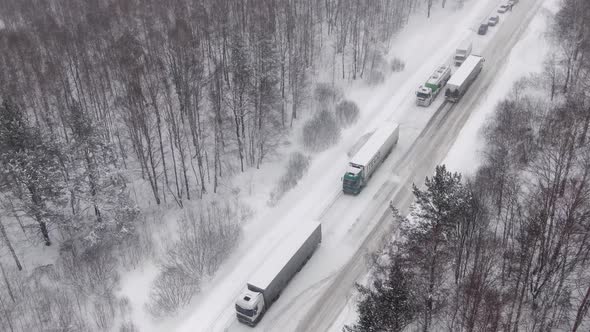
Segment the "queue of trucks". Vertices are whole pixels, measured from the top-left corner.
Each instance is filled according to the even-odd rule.
[[[288,234],[279,245],[261,265],[250,278],[245,289],[235,303],[236,314],[238,321],[254,327],[271,305],[275,302],[288,283],[310,258],[321,242],[322,236],[320,223],[313,221],[305,221],[298,225],[296,230]],[[455,65],[459,66],[455,73],[451,75],[451,67],[446,65],[438,67],[424,84],[420,86],[416,92],[416,104],[420,106],[429,106],[441,91],[446,87],[445,94],[446,101],[457,102],[463,95],[481,71],[485,60],[483,57],[471,54],[472,45],[470,41],[466,41],[457,49],[453,58]],[[342,189],[345,194],[359,194],[378,167],[382,164],[399,140],[399,125],[394,122],[385,122],[378,127],[349,161],[346,172],[342,178]]]

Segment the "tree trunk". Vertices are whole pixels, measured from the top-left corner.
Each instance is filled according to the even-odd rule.
[[[580,304],[577,311],[576,318],[573,325],[572,332],[577,332],[582,323],[584,318],[587,314],[590,307],[590,285],[589,285],[586,291],[585,295]]]
[[[23,270],[22,269],[22,266],[17,255],[16,254],[11,242],[6,233],[6,231],[4,225],[0,218],[0,235],[7,246],[16,264],[19,271]]]

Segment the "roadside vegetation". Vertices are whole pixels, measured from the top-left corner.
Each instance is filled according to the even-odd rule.
[[[290,190],[295,187],[298,182],[305,174],[309,166],[310,158],[300,152],[292,152],[290,155],[285,173],[280,177],[279,181],[273,191],[271,192],[268,204],[273,206]]]
[[[543,73],[523,78],[515,84],[511,94],[501,101],[482,131],[485,143],[482,163],[473,177],[467,179],[439,165],[432,177],[427,178],[423,189],[413,186],[415,201],[408,216],[403,217],[392,207],[399,234],[393,234],[385,247],[374,255],[369,283],[365,286],[359,285],[358,321],[344,328],[349,331],[402,331],[406,329],[425,331],[586,331],[590,329],[590,272],[588,268],[590,229],[590,94],[587,88],[590,82],[590,3],[572,0],[565,0],[550,28],[549,37],[554,46]]]
[[[359,108],[337,91],[338,82],[364,79],[377,62],[384,67],[383,50],[422,2],[417,0],[343,1],[253,1],[244,6],[228,0],[184,1],[68,1],[4,0],[0,6],[0,331],[138,331],[132,314],[145,309],[156,318],[169,317],[193,299],[205,279],[211,278],[239,240],[245,215],[251,215],[232,184],[232,176],[257,169],[272,158],[293,134],[292,128],[303,128],[302,146],[311,154],[327,149],[338,141],[341,129],[358,120]],[[145,308],[133,307],[132,301],[119,293],[125,273],[143,266],[152,261],[159,267]],[[293,155],[270,200],[276,202],[301,179],[309,164],[308,155]],[[318,84],[315,76],[327,66],[332,69],[336,82]]]

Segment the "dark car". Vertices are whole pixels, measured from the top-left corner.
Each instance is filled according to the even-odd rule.
[[[488,26],[496,26],[498,24],[499,20],[499,16],[497,15],[493,16],[491,16],[488,21]]]
[[[481,35],[485,35],[487,33],[488,29],[488,24],[486,23],[482,23],[479,28],[478,30],[478,34]]]

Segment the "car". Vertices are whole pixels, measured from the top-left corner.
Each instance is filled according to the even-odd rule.
[[[502,5],[498,8],[497,12],[500,13],[506,13],[509,9],[509,5],[505,4],[503,5]]]
[[[479,28],[478,30],[478,34],[481,35],[485,35],[487,33],[488,29],[488,24],[486,23],[482,23]]]
[[[493,16],[491,16],[488,21],[488,25],[491,26],[496,26],[498,24],[499,20],[499,16],[497,15]]]

